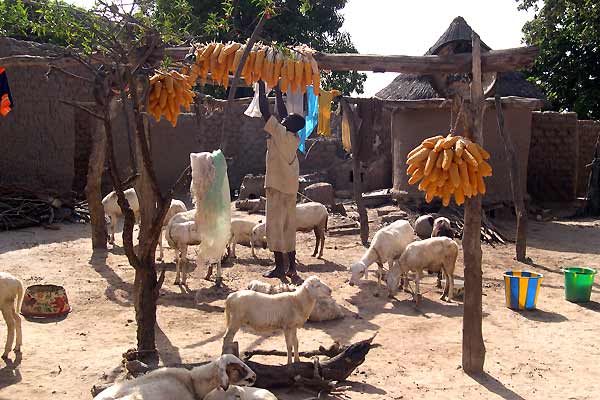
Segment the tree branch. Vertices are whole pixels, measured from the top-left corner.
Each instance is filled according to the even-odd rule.
[[[87,113],[92,116],[102,121],[105,121],[105,117],[100,115],[84,106],[78,102],[71,101],[62,99],[59,99],[59,102],[68,105],[86,112]]]
[[[79,75],[70,72],[60,67],[51,64],[46,74],[46,77],[49,78],[52,73],[53,69],[60,72],[69,77],[87,82],[91,84],[93,84],[94,80],[89,78],[83,77]]]

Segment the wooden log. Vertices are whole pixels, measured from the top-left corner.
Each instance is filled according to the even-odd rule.
[[[88,164],[88,168],[87,181],[85,189],[90,215],[92,234],[92,249],[107,249],[107,233],[104,210],[102,203],[101,182],[104,171],[106,148],[106,135],[103,129],[104,125],[99,121],[93,120],[94,126],[91,131],[91,152]]]
[[[337,71],[364,71],[410,73],[426,74],[467,72],[471,71],[472,58],[470,53],[455,54],[444,56],[429,55],[425,56],[387,55],[353,54],[334,54],[316,53],[315,58],[321,69]],[[523,68],[532,64],[538,53],[538,48],[533,46],[500,50],[494,50],[481,54],[481,66],[482,72],[505,72]]]
[[[368,242],[369,233],[368,216],[363,200],[362,179],[360,171],[360,162],[357,157],[358,133],[361,124],[356,113],[352,109],[349,104],[345,99],[341,99],[340,102],[343,112],[346,113],[349,122],[351,141],[352,160],[353,186],[354,199],[357,205],[359,215],[360,229],[360,235],[362,244],[366,246]]]
[[[410,73],[423,74],[471,72],[472,55],[467,53],[444,56],[431,55],[425,56],[353,54],[336,54],[316,53],[315,58],[321,69],[339,71],[365,71]],[[499,50],[493,50],[481,55],[482,72],[504,72],[516,70],[531,65],[538,53],[538,47],[531,46]],[[189,47],[166,48],[165,54],[176,60],[183,60],[189,51]]]
[[[516,244],[516,255],[517,261],[526,262],[527,225],[527,212],[525,208],[523,192],[520,177],[519,165],[516,158],[515,151],[510,134],[505,128],[501,99],[499,95],[495,95],[495,99],[498,127],[499,132],[503,140],[507,162],[509,166],[509,177],[512,190],[513,200],[517,221]]]
[[[383,107],[392,111],[399,110],[411,110],[434,109],[432,108],[441,109],[451,108],[453,104],[453,99],[435,98],[432,99],[410,100],[391,100],[377,99],[383,103]],[[539,99],[525,98],[513,96],[501,97],[503,107],[508,108],[527,108],[532,110],[541,109],[544,105],[544,101]],[[348,101],[352,104],[356,104],[363,101],[369,101],[371,98],[348,98]],[[494,99],[490,98],[485,100],[486,105],[492,105],[495,103]],[[465,99],[465,103],[468,105],[469,101]]]
[[[463,248],[464,258],[464,280],[465,286],[463,324],[462,362],[463,370],[468,373],[477,373],[482,372],[485,359],[485,347],[482,334],[482,273],[481,264],[482,260],[481,241],[481,196],[477,195],[466,200],[464,210]],[[471,89],[471,104],[465,108],[467,128],[465,133],[471,140],[482,145],[483,99],[483,91],[481,79],[482,75],[480,53],[481,49],[479,36],[473,32],[472,41],[472,56],[473,63]]]

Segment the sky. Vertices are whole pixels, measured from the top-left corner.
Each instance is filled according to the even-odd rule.
[[[462,16],[479,35],[484,42],[493,49],[501,49],[522,46],[522,27],[525,22],[533,18],[533,12],[517,11],[517,0],[349,0],[343,11],[345,21],[342,30],[349,32],[356,47],[360,53],[391,55],[423,55],[438,39],[456,16]],[[364,96],[370,97],[391,82],[397,74],[391,73],[368,73]],[[72,3],[86,7],[94,5],[94,0],[66,0]]]

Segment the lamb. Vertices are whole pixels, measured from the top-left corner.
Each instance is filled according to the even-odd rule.
[[[415,232],[420,239],[426,239],[431,237],[433,225],[435,220],[432,215],[426,214],[428,215],[423,215],[417,218],[415,222],[414,227]]]
[[[444,291],[440,299],[446,298],[450,303],[453,295],[454,285],[453,275],[456,261],[458,255],[459,247],[452,239],[445,237],[436,237],[418,241],[409,244],[398,260],[393,263],[387,278],[387,284],[390,297],[392,297],[396,294],[399,283],[400,277],[406,275],[410,271],[415,272],[416,278],[415,277],[416,290],[415,297],[418,303],[420,300],[420,287],[419,287],[422,271],[425,269],[436,272],[440,270],[444,273],[446,282]]]
[[[7,339],[2,357],[3,359],[7,358],[12,346],[16,331],[16,340],[14,350],[15,353],[20,353],[22,342],[22,332],[20,311],[24,295],[24,290],[22,282],[20,280],[8,273],[0,272],[0,309],[7,325]]]
[[[315,202],[309,202],[296,205],[296,230],[300,232],[305,232],[314,231],[316,239],[315,250],[311,256],[321,258],[323,254],[324,243],[325,239],[325,233],[327,230],[328,217],[329,217],[327,209],[323,204]],[[262,244],[263,248],[267,247],[266,238],[266,223],[262,223],[254,227],[252,234],[252,241],[258,244]],[[253,250],[252,255],[256,257]]]
[[[103,198],[102,202],[105,214],[111,220],[108,227],[110,235],[109,243],[114,244],[115,238],[115,231],[118,223],[123,216],[123,213],[117,201],[117,195],[115,191],[113,191]],[[135,189],[131,188],[124,191],[124,195],[128,202],[130,207],[134,213],[137,222],[139,219],[139,203]]]
[[[247,326],[259,332],[269,332],[275,330],[283,330],[286,343],[288,364],[292,364],[292,349],[294,349],[294,361],[299,363],[299,357],[297,329],[303,327],[319,298],[326,298],[331,296],[331,289],[316,276],[310,276],[296,291],[270,295],[248,290],[242,290],[231,294],[227,297],[225,305],[226,330],[223,340],[223,349],[229,348],[236,333],[243,326]]]
[[[202,399],[214,389],[219,388],[226,390],[233,384],[242,386],[251,385],[256,381],[256,375],[246,364],[233,355],[225,354],[208,364],[188,370],[183,368],[162,368],[134,379],[118,383],[106,389],[97,395],[93,400],[159,400],[168,399],[189,400]]]
[[[225,391],[218,388],[214,390],[204,397],[204,400],[277,400],[277,397],[269,391],[265,389],[250,387],[243,387],[232,385]]]
[[[187,211],[176,214],[170,219],[165,230],[165,237],[170,247],[176,250],[176,276],[174,284],[181,284],[185,285],[187,280],[187,255],[188,245],[200,245],[200,237],[195,220],[196,209]]]
[[[439,217],[434,220],[432,230],[431,237],[447,237],[453,239],[454,237],[454,233],[451,227],[450,219],[443,217]],[[437,282],[436,287],[441,288],[442,271],[438,271],[437,276]],[[429,271],[430,273],[433,271]]]
[[[317,299],[315,306],[309,316],[308,320],[315,322],[339,319],[344,317],[344,309],[331,297]],[[292,292],[296,290],[296,288],[287,284],[281,283],[282,284],[273,285],[257,280],[252,280],[246,289],[267,294],[274,294],[286,292]]]
[[[158,260],[163,260],[164,255],[163,252],[163,232],[167,226],[171,218],[178,213],[187,211],[187,208],[183,202],[179,200],[173,199],[163,221],[162,229],[161,230],[158,245],[159,243],[159,256]]]
[[[237,244],[250,244],[252,251],[253,256],[254,254],[254,246],[263,244],[260,242],[255,244],[252,240],[252,232],[254,228],[257,224],[261,223],[262,221],[257,222],[249,220],[238,218],[233,218],[231,221],[231,236],[228,245],[228,247],[231,251],[230,255],[234,258],[236,258],[235,249]]]
[[[392,269],[392,261],[400,256],[405,249],[414,239],[414,230],[407,221],[402,220],[398,220],[387,226],[380,229],[374,236],[370,246],[361,259],[351,266],[351,278],[349,284],[353,286],[358,283],[363,276],[367,278],[368,267],[374,263],[378,264],[378,285],[381,285],[381,279],[383,272],[383,263],[388,262],[389,268]]]

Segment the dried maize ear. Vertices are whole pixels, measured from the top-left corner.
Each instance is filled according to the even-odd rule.
[[[466,143],[463,139],[459,139],[456,144],[455,149],[456,154],[460,157],[462,158],[462,156]]]
[[[478,147],[475,143],[472,142],[468,142],[466,146],[469,153],[476,159],[478,164],[482,162],[484,160],[479,152]]]
[[[438,188],[440,187],[444,187],[449,177],[449,173],[446,171],[442,171],[437,180],[435,181]]]
[[[265,48],[261,48],[261,49],[257,51],[254,63],[253,74],[254,72],[254,79],[257,81],[262,78],[263,66],[264,61],[266,53],[266,49]]]
[[[168,94],[167,90],[161,90],[159,101],[160,108],[163,109],[164,109],[166,104],[167,104]]]
[[[204,48],[199,59],[197,56],[196,61],[204,60],[208,60],[212,54],[217,45],[216,43],[210,43]]]
[[[444,149],[449,149],[453,147],[460,138],[459,136],[452,136],[452,134],[450,134],[444,139],[444,144],[443,142],[442,146]]]
[[[454,196],[456,204],[460,206],[461,205],[464,203],[465,199],[465,196],[462,187],[461,188],[460,186],[456,188],[454,192]]]
[[[465,149],[463,152],[463,157],[462,157],[466,162],[475,167],[479,166],[478,165],[478,162],[476,158],[471,154],[469,150]]]
[[[167,75],[164,80],[167,91],[169,94],[173,93],[174,89],[173,84],[173,79],[171,75]]]
[[[149,81],[150,81],[150,84],[153,85],[160,81],[161,76],[158,74],[156,74],[152,76]]]
[[[482,176],[478,174],[477,175],[477,189],[480,194],[485,194],[486,192],[486,188],[484,180]]]
[[[481,155],[481,156],[484,160],[488,160],[490,158],[490,154],[478,144],[475,144],[478,150]]]
[[[314,74],[313,75],[312,81],[313,85],[313,90],[315,95],[318,96],[320,92],[320,74],[318,73]]]
[[[424,139],[422,142],[423,145],[428,145],[435,146],[439,140],[445,138],[441,135],[440,135]],[[430,147],[433,148],[435,147]]]
[[[408,164],[419,163],[427,159],[428,156],[432,149],[428,149],[424,148],[417,152],[412,155],[407,161]]]
[[[452,149],[444,149],[443,155],[442,168],[443,170],[447,171],[450,169],[450,165],[452,164],[453,157],[453,153]]]
[[[231,54],[236,52],[241,46],[241,44],[233,42],[231,42],[224,48],[222,52],[223,52],[225,56],[229,56]]]
[[[464,160],[457,155],[455,151],[453,158],[453,162],[459,165],[464,163]]]
[[[492,168],[484,159],[478,166],[481,176],[485,177],[492,176]]]
[[[442,138],[438,140],[435,144],[434,148],[436,152],[442,152],[443,150],[443,144],[445,143],[445,139],[443,136]]]
[[[470,180],[467,165],[468,164],[464,163],[458,165],[459,173],[461,182],[463,187],[463,190],[466,194],[467,192],[466,186],[470,186]]]
[[[421,144],[414,149],[409,152],[407,156],[407,159],[411,157],[419,151],[423,149],[425,147]]]
[[[434,167],[429,176],[431,181],[434,182],[438,180],[442,173],[442,169],[437,167]]]
[[[412,185],[413,184],[417,182],[424,177],[423,170],[422,168],[418,168],[413,174],[409,180],[408,183]]]
[[[424,171],[426,175],[429,175],[434,168],[438,157],[440,154],[433,151],[430,151],[426,161],[425,169]]]
[[[422,164],[410,164],[407,169],[407,171],[406,171],[408,175],[412,175],[418,168],[422,166]]]
[[[312,85],[313,81],[313,76],[311,64],[309,60],[308,59],[304,59],[303,63],[304,69],[304,86]]]
[[[440,156],[438,156],[436,163],[436,168],[442,169],[443,157],[442,153]],[[433,151],[435,151],[434,149]]]
[[[472,186],[472,191],[476,190],[478,185],[477,170],[476,168],[469,164],[468,167],[469,181],[471,188]]]
[[[449,170],[450,175],[452,183],[455,188],[459,187],[461,184],[460,173],[459,175],[458,165],[454,163],[452,163]]]
[[[294,70],[295,68],[294,75],[294,79],[295,85],[298,90],[301,90],[304,82],[304,69],[302,61],[298,59],[294,61]]]
[[[162,83],[162,81],[157,81],[156,84],[154,84],[152,92],[154,93],[154,98],[159,99],[160,99],[161,95]]]
[[[232,70],[234,73],[236,72],[241,60],[243,54],[245,50],[245,46],[240,46],[236,52],[235,53],[232,69]]]
[[[287,57],[284,63],[284,67],[286,70],[286,72],[288,83],[292,88],[292,93],[296,91],[294,91],[295,81],[295,65],[294,60],[288,58]]]

